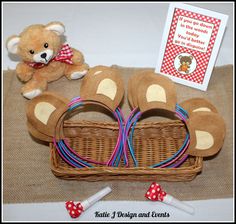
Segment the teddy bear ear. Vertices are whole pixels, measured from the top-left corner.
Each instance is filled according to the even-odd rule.
[[[58,121],[61,116],[67,111],[68,107],[69,100],[63,97],[51,92],[45,92],[39,96],[36,97],[28,102],[26,110],[27,120],[29,124],[28,127],[29,132],[35,137],[40,139],[43,140],[47,140],[46,137],[53,137],[55,134],[55,128]]]
[[[18,49],[18,46],[20,41],[20,37],[16,36],[11,36],[13,37],[9,37],[6,42],[6,46],[9,53],[16,54]]]
[[[190,144],[188,150],[188,154],[195,156],[205,157],[214,155],[215,154],[222,148],[224,140],[226,130],[224,121],[222,117],[218,114],[216,113],[209,112],[203,111],[205,112],[196,112],[192,114],[188,122],[187,121],[187,125],[190,135]]]
[[[123,97],[124,93],[124,85],[119,73],[117,69],[107,67],[105,68],[100,67],[95,69],[90,69],[86,77],[83,81],[81,85],[80,94],[81,98],[85,100],[91,100],[99,102],[104,104],[110,108],[113,111],[118,107]]]
[[[175,86],[173,82],[168,78],[159,74],[152,73],[154,74],[152,75],[143,76],[139,81],[137,89],[138,103],[140,110],[140,111],[144,112],[151,109],[163,109],[174,112],[175,110],[177,100]]]
[[[52,22],[50,23],[45,26],[46,29],[54,32],[59,36],[63,34],[64,34],[65,30],[65,29],[64,25],[60,22]]]
[[[190,115],[195,112],[204,111],[212,112],[217,113],[218,113],[217,110],[213,104],[209,101],[203,98],[194,98],[187,100],[180,103],[179,105],[188,112],[189,116]]]

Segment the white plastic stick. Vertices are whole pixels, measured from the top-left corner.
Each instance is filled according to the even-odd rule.
[[[185,203],[180,201],[172,196],[168,194],[167,193],[163,200],[164,203],[171,205],[184,211],[191,214],[194,214],[194,208],[192,206],[188,205]]]
[[[93,195],[87,199],[81,202],[81,204],[84,210],[88,209],[88,208],[94,204],[102,198],[111,192],[111,188],[109,187],[107,187],[105,188]]]

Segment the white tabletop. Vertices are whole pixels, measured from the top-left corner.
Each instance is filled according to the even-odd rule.
[[[98,222],[111,221],[153,221],[151,222],[160,221],[233,221],[234,219],[233,199],[216,199],[214,200],[184,201],[188,204],[195,208],[195,213],[192,215],[184,212],[161,202],[143,201],[102,201],[98,202],[83,213],[80,217],[73,219],[69,216],[65,207],[65,202],[51,203],[18,204],[5,204],[3,207],[3,220],[6,221],[79,221],[94,221]],[[148,217],[139,217],[145,215]]]

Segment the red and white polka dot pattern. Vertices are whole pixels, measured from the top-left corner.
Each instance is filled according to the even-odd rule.
[[[160,72],[166,74],[180,78],[197,83],[202,84],[204,79],[205,74],[215,41],[219,28],[221,20],[204,15],[199,14],[185,10],[176,8],[174,14],[171,27],[168,38],[164,55],[161,67]],[[179,16],[183,16],[199,20],[210,23],[214,25],[209,43],[206,52],[202,52],[188,48],[173,44],[173,40],[176,29]],[[176,56],[181,53],[189,53],[195,58],[197,62],[197,66],[193,73],[189,74],[182,74],[175,69],[174,65],[174,61]]]
[[[145,197],[153,201],[163,201],[165,196],[166,196],[166,192],[162,190],[161,186],[158,184],[154,182],[153,182],[149,188],[145,195]]]
[[[81,204],[82,203],[79,203],[75,204],[74,201],[68,201],[64,204],[66,204],[66,208],[68,212],[72,218],[78,218],[81,214],[83,212],[83,208]]]

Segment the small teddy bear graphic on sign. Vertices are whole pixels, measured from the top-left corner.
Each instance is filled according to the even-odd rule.
[[[84,58],[81,52],[72,48],[67,44],[63,44],[62,38],[61,38],[65,31],[64,25],[60,22],[52,22],[46,25],[36,24],[25,28],[21,34],[9,37],[6,43],[6,46],[9,53],[18,55],[23,60],[16,66],[16,73],[20,80],[26,83],[21,90],[24,97],[31,99],[41,94],[45,90],[47,89],[47,83],[57,80],[64,75],[69,79],[78,79],[83,77],[87,72],[89,67],[84,62]]]
[[[193,56],[184,56],[180,55],[179,58],[180,62],[180,66],[178,70],[178,71],[183,72],[187,74],[189,73],[190,65],[192,64]]]

